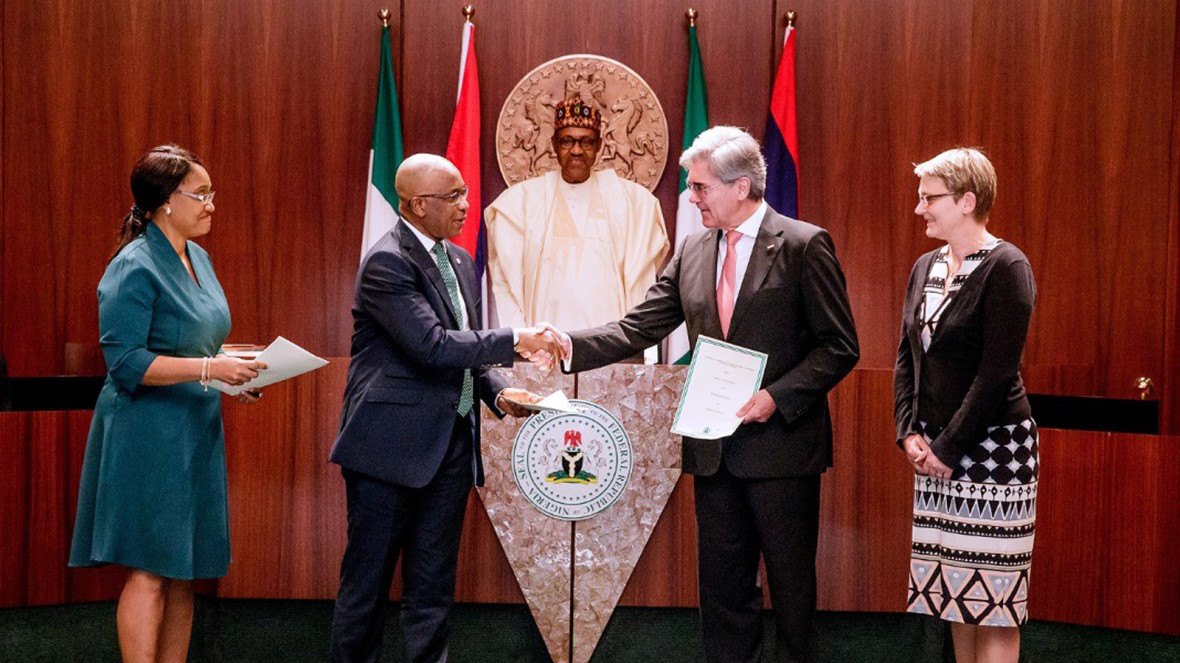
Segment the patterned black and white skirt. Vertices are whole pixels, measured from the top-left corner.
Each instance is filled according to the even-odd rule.
[[[987,626],[1017,626],[1026,622],[1030,563],[1033,549],[1039,469],[1038,436],[1035,422],[1029,418],[1019,424],[987,428],[987,438],[965,455],[949,480],[915,475],[913,531],[907,612],[939,616],[948,621]],[[928,431],[923,423],[923,434],[929,443],[935,431]]]

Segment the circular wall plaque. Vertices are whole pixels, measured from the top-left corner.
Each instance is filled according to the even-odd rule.
[[[599,110],[602,116],[601,136],[604,141],[594,169],[613,168],[621,175],[654,191],[666,164],[668,149],[668,128],[662,106],[648,84],[633,70],[619,62],[597,55],[582,54],[561,57],[542,64],[522,78],[505,100],[496,128],[496,153],[502,175],[509,186],[559,167],[551,142],[554,131],[554,110],[562,100],[576,93]]]

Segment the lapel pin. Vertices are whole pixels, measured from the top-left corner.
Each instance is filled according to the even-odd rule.
[[[768,244],[766,248],[768,254],[773,252],[774,248],[774,244]]]

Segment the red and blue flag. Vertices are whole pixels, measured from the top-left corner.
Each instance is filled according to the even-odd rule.
[[[799,203],[798,198],[799,184],[798,137],[796,111],[795,76],[795,29],[792,24],[787,26],[784,42],[784,46],[775,79],[763,145],[763,150],[767,163],[767,185],[765,199],[775,211],[792,218],[798,218]]]

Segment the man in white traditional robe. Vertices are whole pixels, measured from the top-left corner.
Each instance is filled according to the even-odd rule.
[[[563,101],[556,110],[553,145],[561,168],[508,187],[485,211],[489,262],[498,323],[502,326],[529,326],[545,321],[565,330],[592,327],[621,318],[630,308],[642,301],[648,288],[653,284],[669,246],[659,202],[645,187],[623,178],[611,169],[592,171],[601,146],[599,111],[575,96]]]

